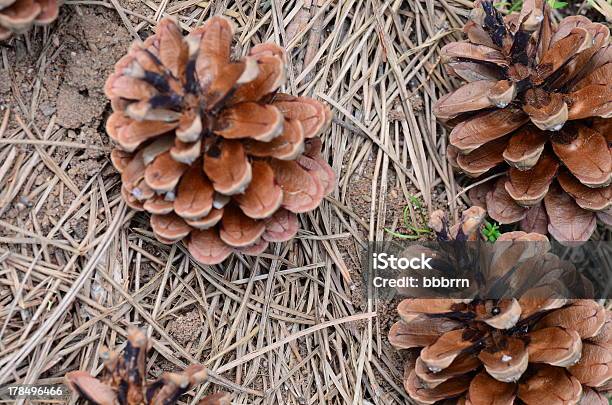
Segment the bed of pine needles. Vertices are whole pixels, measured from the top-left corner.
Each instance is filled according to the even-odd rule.
[[[381,304],[361,296],[360,261],[368,240],[387,240],[402,223],[402,206],[409,223],[419,223],[419,209],[447,208],[454,217],[465,203],[465,191],[456,183],[445,159],[446,133],[432,114],[432,103],[440,92],[447,93],[452,87],[439,62],[439,48],[458,35],[472,2],[468,0],[417,1],[413,0],[67,0],[59,23],[17,39],[27,44],[37,38],[51,43],[40,51],[34,74],[41,78],[56,47],[51,35],[69,15],[90,8],[106,8],[134,39],[149,36],[156,21],[167,15],[175,15],[185,30],[194,28],[211,15],[222,13],[236,21],[238,52],[262,41],[272,40],[287,47],[291,62],[285,91],[295,94],[307,94],[327,102],[335,112],[331,130],[323,136],[325,154],[338,176],[338,187],[316,212],[301,216],[301,229],[295,241],[275,245],[259,258],[232,256],[223,266],[207,267],[192,261],[182,245],[164,246],[153,239],[145,215],[128,211],[119,194],[119,175],[101,176],[110,163],[107,158],[98,172],[79,188],[66,171],[77,151],[109,149],[72,140],[51,114],[44,125],[33,119],[38,105],[35,79],[31,98],[12,94],[16,104],[0,112],[0,383],[59,384],[67,371],[82,369],[98,373],[103,369],[98,354],[101,346],[122,345],[129,324],[146,328],[154,343],[149,362],[150,376],[198,362],[210,368],[211,380],[183,399],[194,404],[206,392],[230,390],[236,404],[400,404],[409,402],[401,385],[402,363],[386,341],[387,321]],[[41,232],[35,214],[49,196],[67,190],[76,195],[50,216],[51,231]],[[11,209],[23,201],[26,187],[33,225],[32,231],[10,217]],[[43,184],[32,186],[30,178],[43,169],[51,174]],[[15,69],[5,49],[1,51],[0,69]],[[77,239],[71,228],[76,219],[87,224]],[[389,196],[393,189],[400,204],[400,210],[390,208]],[[354,205],[354,194],[361,196],[361,206]],[[63,159],[56,159],[56,151],[64,149]],[[587,0],[576,9],[590,7]]]

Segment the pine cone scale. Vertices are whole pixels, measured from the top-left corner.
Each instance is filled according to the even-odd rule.
[[[568,374],[561,368],[549,366],[543,366],[537,370],[536,374],[529,378],[518,387],[518,398],[528,404],[536,404],[541,403],[566,405],[567,404],[576,404],[580,400],[582,393],[582,387],[578,379]]]
[[[581,208],[592,211],[603,211],[612,206],[612,185],[600,188],[590,188],[584,185],[568,172],[562,171],[557,178],[560,185],[566,193],[570,195]]]
[[[587,84],[578,90],[568,94],[567,99],[568,103],[571,107],[568,111],[568,119],[575,120],[586,118],[593,116],[599,116],[609,118],[612,114],[612,91],[609,84]],[[604,72],[595,71],[594,73],[600,73],[609,77],[612,76],[612,64],[609,64],[599,69]],[[596,78],[591,80],[597,80]]]
[[[254,61],[251,69],[244,79],[246,82],[240,85],[230,99],[230,104],[236,105],[240,103],[256,101],[269,94],[282,85],[285,80],[284,69],[284,63],[281,56],[271,54],[267,50],[260,54],[253,54],[252,50],[251,55]],[[258,69],[258,75],[252,80],[246,81],[251,73],[254,69]],[[256,47],[253,51],[257,52]]]
[[[304,138],[309,139],[317,137],[322,133],[324,129],[328,127],[332,118],[330,110],[320,103],[312,99],[304,97],[293,97],[288,95],[280,94],[274,98],[273,105],[278,108],[287,119],[292,120],[296,120],[302,124],[304,134]]]
[[[146,184],[155,191],[159,193],[165,193],[173,191],[177,186],[183,174],[187,172],[189,166],[188,166],[173,159],[169,151],[157,156],[150,164],[146,166],[144,177]]]
[[[509,383],[518,381],[526,370],[529,364],[529,357],[526,345],[523,340],[516,338],[509,337],[503,339],[500,349],[494,346],[490,348],[491,352],[486,349],[481,351],[478,356],[488,374],[496,380]]]
[[[395,347],[399,347],[405,349],[427,346],[434,343],[440,335],[458,328],[460,324],[448,318],[432,318],[422,314],[413,319],[409,322],[410,328],[407,322],[397,322],[392,325],[389,335],[391,342]]]
[[[571,306],[554,312],[549,314],[540,321],[540,326],[560,326],[566,328],[571,328],[578,332],[581,338],[586,339],[597,336],[601,331],[607,320],[607,315],[605,310],[594,302],[589,300],[581,300],[576,302]]]
[[[279,209],[283,200],[283,191],[281,187],[275,183],[275,177],[274,172],[268,163],[260,161],[255,161],[252,166],[253,177],[249,186],[244,193],[236,197],[236,201],[244,213],[251,218],[256,219],[264,219],[270,216]]]
[[[191,230],[190,226],[180,217],[174,213],[163,215],[152,214],[151,219],[151,226],[155,235],[166,241],[170,241],[174,242],[182,239],[188,235]]]
[[[49,24],[57,19],[59,12],[59,0],[38,0],[38,2],[41,7],[41,13],[37,16],[35,20],[35,24],[40,25],[44,25]]]
[[[445,333],[438,337],[434,344],[425,347],[421,352],[420,358],[429,369],[435,372],[446,368],[463,352],[472,348],[476,343],[465,336],[465,331],[461,329],[457,329]]]
[[[574,364],[580,359],[582,351],[582,342],[581,337],[576,330],[559,327],[549,327],[533,331],[529,336],[529,343],[528,347],[529,361],[533,363],[546,363],[554,366],[563,367],[568,367]]]
[[[404,386],[409,395],[420,404],[434,404],[438,401],[458,396],[465,392],[469,389],[470,380],[469,376],[463,375],[459,377],[447,380],[432,388],[426,387],[416,374],[416,373],[413,369],[405,379]]]
[[[551,75],[568,62],[575,55],[588,49],[595,45],[592,34],[584,28],[576,27],[571,29],[568,35],[556,41],[553,39],[550,47],[543,55],[537,67],[533,81],[535,85],[541,85]]]
[[[562,95],[558,93],[544,93],[539,89],[534,90],[530,89],[525,94],[526,103],[523,107],[523,111],[528,114],[530,119],[533,124],[543,131],[557,131],[562,128],[565,123],[568,119],[568,107]],[[536,95],[539,91],[541,94]]]
[[[581,183],[589,187],[604,187],[610,184],[612,180],[612,155],[608,147],[608,142],[600,133],[585,126],[579,126],[577,130],[578,135],[574,140],[569,143],[552,142],[552,146],[555,153],[562,162]]]
[[[489,97],[490,90],[496,85],[496,82],[485,80],[478,80],[467,84],[439,99],[435,105],[434,112],[439,119],[451,119],[462,113],[484,109],[493,106],[493,104]]]
[[[492,63],[499,66],[503,66],[507,67],[508,63],[503,54],[499,50],[483,45],[475,44],[464,42],[454,42],[443,47],[441,53],[443,60],[447,60],[456,59]]]
[[[499,381],[489,376],[489,374],[485,372],[481,372],[474,377],[470,384],[467,397],[471,398],[466,403],[466,405],[492,405],[491,399],[494,398],[494,405],[513,405],[516,397],[516,388],[515,384],[510,384]]]
[[[301,213],[310,211],[315,208],[319,200],[325,195],[325,189],[319,177],[310,175],[308,171],[304,169],[295,161],[284,161],[277,160],[269,162],[274,172],[276,181],[283,188],[283,199],[282,206],[290,211],[297,213]]]
[[[506,148],[503,152],[503,158],[510,166],[515,167],[520,170],[528,170],[535,166],[539,160],[546,145],[546,137],[541,134],[539,129],[529,126],[525,126],[511,136]]]
[[[252,102],[246,102],[235,105],[224,110],[217,119],[213,129],[215,133],[227,139],[251,138],[258,141],[268,142],[275,138],[283,132],[284,117],[280,111],[272,105],[263,106]]]
[[[491,169],[504,161],[503,154],[504,150],[507,148],[508,140],[507,136],[499,139],[486,143],[468,154],[458,154],[456,161],[458,166],[467,174],[473,177],[477,177]]]
[[[469,153],[486,143],[497,139],[509,134],[519,128],[529,120],[528,116],[520,110],[508,108],[480,114],[468,121],[463,121],[452,130],[449,138],[452,145],[460,149],[462,153]]]
[[[266,230],[263,236],[264,240],[271,242],[282,242],[291,238],[297,232],[299,225],[297,215],[290,211],[282,208],[278,210],[271,216],[265,220],[266,224]]]
[[[204,217],[193,220],[185,220],[190,226],[196,229],[202,230],[206,230],[211,228],[215,226],[220,221],[223,216],[224,212],[224,208],[214,208],[214,201],[213,204],[213,209]],[[146,203],[145,208],[146,210]]]
[[[182,176],[178,186],[178,190],[177,197],[173,204],[173,209],[178,215],[186,220],[196,220],[207,216],[213,208],[213,201],[215,191],[210,181],[202,175],[201,170],[198,165],[194,165]]]
[[[0,25],[14,32],[21,32],[29,28],[33,23],[35,19],[42,11],[41,5],[36,0],[18,0],[6,8],[0,9]]]
[[[428,368],[420,356],[415,361],[414,371],[417,377],[429,388],[434,388],[443,383],[454,378],[459,377],[475,370],[480,367],[481,363],[478,358],[468,355],[460,355],[450,366],[443,370],[435,372]]]
[[[570,196],[562,191],[559,186],[553,183],[544,199],[544,203],[549,221],[548,228],[549,233],[556,239],[560,241],[582,241],[587,240],[596,228],[596,219],[594,214],[590,211],[582,210]]]
[[[78,371],[74,372],[71,372],[67,377],[67,381],[70,388],[91,403],[102,405],[116,405],[116,394],[110,387],[104,384],[97,379],[93,377],[88,373],[84,371]]]
[[[218,192],[229,196],[244,192],[244,191],[252,179],[252,167],[247,158],[246,152],[241,142],[234,140],[221,140],[207,145],[207,151],[204,156],[204,172],[212,182],[214,189]]]
[[[501,224],[507,224],[517,222],[523,219],[527,214],[526,208],[521,206],[513,199],[505,188],[506,178],[500,178],[486,195],[486,204],[489,215]]]
[[[545,197],[552,182],[556,176],[559,166],[558,161],[551,156],[545,156],[540,158],[534,167],[523,171],[513,168],[508,171],[508,179],[505,184],[506,190],[513,200],[522,206],[529,207],[538,204]]]
[[[304,152],[304,130],[300,121],[293,119],[289,119],[285,118],[282,134],[268,142],[261,142],[253,140],[245,140],[244,145],[248,154],[257,157],[272,157],[281,160],[295,160],[298,156]]]
[[[230,246],[235,247],[246,247],[255,243],[261,237],[265,230],[265,225],[262,221],[257,221],[247,216],[237,207],[233,205],[229,205],[225,210],[221,223],[220,236],[221,240]]]

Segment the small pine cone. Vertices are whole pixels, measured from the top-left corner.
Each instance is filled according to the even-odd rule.
[[[57,18],[59,12],[60,0],[0,0],[0,41],[6,40],[14,34],[25,32],[34,25],[46,25],[52,22]]]
[[[546,236],[518,231],[502,234],[489,250],[482,250],[491,261],[490,268],[482,273],[484,279],[493,274],[498,281],[509,271],[514,272],[511,283],[517,283],[520,297],[503,299],[405,299],[397,307],[400,318],[390,329],[389,340],[394,347],[407,351],[403,384],[410,397],[419,404],[457,403],[467,405],[494,404],[560,405],[583,404],[604,405],[608,403],[603,393],[609,391],[612,379],[612,313],[591,299],[570,300],[550,293],[560,280],[577,280],[576,270],[569,266],[564,266],[560,258],[533,247],[547,245]],[[460,223],[448,228],[445,216],[438,211],[433,219],[434,223],[443,225],[437,227],[439,241],[467,241],[478,235],[481,227],[474,225],[483,220],[483,209],[475,207],[465,212]],[[527,242],[520,253],[516,249],[519,241]],[[456,254],[463,254],[465,249],[458,248]]]
[[[76,371],[67,373],[64,379],[72,391],[92,404],[99,405],[167,405],[176,404],[181,396],[206,380],[207,372],[203,365],[191,365],[182,372],[178,373],[165,373],[157,380],[148,382],[146,376],[146,354],[149,349],[149,342],[144,332],[136,328],[131,328],[128,332],[128,339],[123,355],[107,351],[102,354],[106,373],[100,378],[94,378],[86,371]],[[229,405],[230,394],[220,392],[209,396],[203,399],[201,404],[212,405]]]
[[[228,19],[216,15],[184,38],[175,20],[167,18],[161,21],[155,34],[142,43],[134,44],[127,55],[117,63],[115,72],[107,81],[105,91],[111,101],[114,112],[107,121],[107,132],[117,145],[111,156],[114,165],[121,174],[123,196],[130,207],[152,213],[151,224],[156,237],[163,243],[172,243],[187,238],[187,246],[194,258],[204,264],[218,264],[234,251],[255,255],[264,251],[269,243],[290,240],[298,230],[297,214],[315,209],[334,186],[335,174],[320,154],[321,142],[318,137],[331,122],[331,113],[327,106],[313,99],[276,93],[285,80],[285,51],[274,44],[260,44],[252,48],[247,56],[235,61],[229,56],[234,27]]]
[[[552,22],[548,2],[544,0],[524,1],[522,11],[503,17],[490,1],[478,0],[464,29],[468,41],[450,43],[440,51],[449,73],[465,81],[463,86],[439,99],[433,109],[437,117],[454,127],[450,135],[448,157],[457,169],[473,177],[495,170],[507,171],[506,175],[494,183],[483,185],[487,209],[492,218],[503,224],[525,220],[523,229],[529,232],[542,229],[529,228],[535,218],[545,219],[544,229],[560,241],[586,241],[596,228],[596,212],[604,212],[612,207],[612,78],[612,49],[609,29],[582,16],[565,17],[557,26]]]

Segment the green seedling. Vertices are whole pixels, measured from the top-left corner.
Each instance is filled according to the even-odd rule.
[[[499,224],[495,223],[496,222],[491,223],[487,221],[485,221],[485,225],[483,229],[482,230],[482,234],[486,240],[492,243],[494,243],[501,235]]]
[[[411,231],[411,234],[405,234],[393,231],[387,228],[384,228],[385,231],[395,237],[400,239],[413,240],[417,240],[423,236],[431,233],[431,229],[427,228],[418,228],[411,224],[409,215],[410,211],[410,206],[406,205],[403,210],[403,226]],[[409,200],[411,205],[415,211],[419,212],[422,221],[425,222],[422,205],[420,201],[417,197],[411,196],[410,195]]]

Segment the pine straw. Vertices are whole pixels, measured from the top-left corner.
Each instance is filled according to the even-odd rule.
[[[15,83],[11,84],[16,105],[3,113],[0,131],[0,383],[59,383],[67,371],[79,369],[102,371],[98,353],[102,346],[123,345],[128,324],[146,327],[154,342],[148,370],[152,376],[198,362],[210,367],[212,380],[185,399],[194,404],[206,392],[223,389],[235,392],[235,404],[362,404],[364,398],[375,404],[407,403],[401,383],[401,363],[386,342],[386,326],[379,320],[377,303],[359,296],[359,265],[346,259],[360,256],[367,240],[383,240],[385,224],[398,218],[388,218],[387,191],[397,185],[404,201],[419,196],[427,207],[446,206],[455,216],[463,197],[445,160],[445,135],[432,114],[432,100],[452,87],[439,64],[439,50],[459,29],[472,1],[330,0],[216,0],[103,1],[69,0],[64,16],[88,7],[113,9],[134,38],[146,38],[156,20],[173,14],[188,31],[213,14],[222,13],[237,21],[240,53],[259,42],[272,40],[287,46],[291,60],[286,91],[322,98],[333,107],[335,116],[331,130],[324,138],[324,152],[339,175],[339,186],[318,211],[301,217],[302,228],[296,241],[275,246],[259,258],[233,257],[222,266],[206,267],[193,262],[182,245],[166,246],[154,241],[145,216],[128,211],[119,196],[118,176],[102,177],[102,170],[80,189],[65,171],[78,150],[106,148],[69,141],[66,130],[49,119],[46,128],[38,128],[33,119],[41,80],[35,80],[32,100],[22,99]],[[42,234],[36,216],[50,194],[70,190],[77,196],[50,219],[53,230]],[[370,187],[356,192],[370,195],[369,218],[358,215],[348,196],[368,165],[373,168]],[[6,215],[27,194],[31,199],[31,231]],[[189,312],[196,318],[196,332],[186,340],[178,339],[178,319]],[[45,30],[43,52],[36,67],[43,76],[46,58],[52,58],[51,38]],[[30,177],[44,167],[52,173],[48,181],[34,189]],[[88,222],[84,236],[77,237],[70,226],[76,218]],[[14,64],[2,49],[2,67],[10,72]],[[55,161],[53,152],[62,149],[68,151],[65,160]]]

